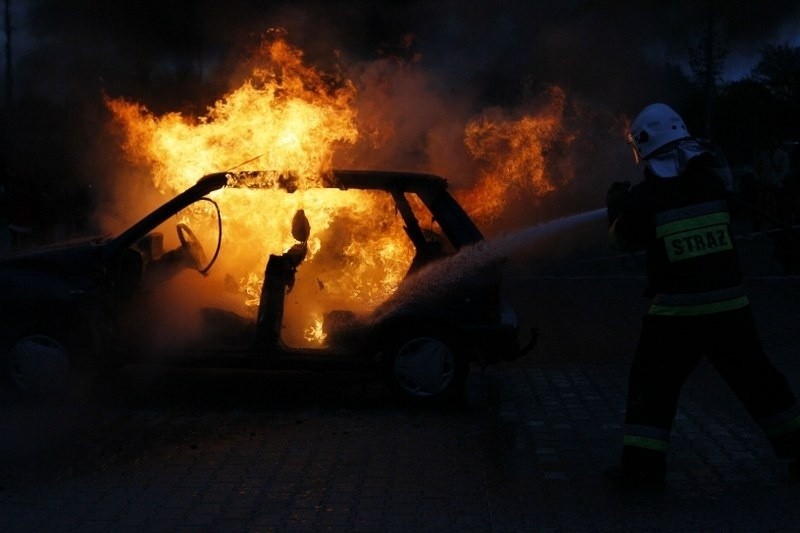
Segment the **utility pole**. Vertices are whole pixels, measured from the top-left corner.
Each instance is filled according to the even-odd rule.
[[[11,0],[5,0],[4,7],[5,32],[6,36],[5,49],[6,77],[6,103],[7,111],[10,112],[13,105],[14,96],[13,92],[12,39],[11,4]]]

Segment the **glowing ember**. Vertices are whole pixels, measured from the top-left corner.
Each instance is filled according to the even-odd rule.
[[[326,334],[324,332],[324,325],[322,317],[317,314],[312,315],[313,325],[306,329],[305,334],[305,339],[311,343],[316,344],[322,344],[326,338]]]

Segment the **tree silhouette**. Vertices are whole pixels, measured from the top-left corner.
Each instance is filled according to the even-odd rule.
[[[761,48],[761,59],[750,75],[753,79],[769,88],[776,97],[780,100],[797,105],[797,101],[800,96],[800,47],[793,47],[785,45],[768,45]]]
[[[728,49],[720,46],[716,28],[716,13],[714,7],[714,2],[710,0],[707,4],[707,21],[705,31],[697,43],[688,48],[691,77],[694,84],[702,91],[703,127],[703,135],[709,138],[713,136],[714,110],[714,105],[718,87],[721,83],[725,59],[728,53]]]

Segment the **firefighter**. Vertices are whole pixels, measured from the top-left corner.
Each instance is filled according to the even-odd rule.
[[[609,234],[613,247],[625,251],[646,250],[648,287],[644,294],[652,299],[644,320],[629,377],[621,464],[605,471],[606,477],[619,486],[661,489],[664,485],[667,450],[681,388],[701,357],[705,355],[768,437],[778,457],[793,460],[789,466],[790,474],[797,479],[800,451],[800,407],[784,376],[772,365],[763,349],[744,290],[726,200],[725,174],[719,172],[723,155],[711,144],[691,137],[682,118],[668,105],[657,103],[645,107],[632,123],[628,137],[637,164],[643,168],[644,181],[632,187],[626,181],[613,184],[607,194]]]

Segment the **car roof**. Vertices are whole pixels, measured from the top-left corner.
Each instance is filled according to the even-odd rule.
[[[272,189],[277,187],[291,193],[297,190],[299,179],[297,175],[287,172],[254,170],[252,171],[232,171],[211,173],[203,176],[193,185],[167,202],[116,237],[108,248],[109,253],[119,248],[129,246],[144,235],[152,228],[182,208],[211,192],[224,187],[235,188],[255,188]],[[447,189],[447,182],[444,178],[430,174],[396,171],[354,170],[333,170],[322,176],[321,188],[361,189],[384,190],[398,192],[429,192]]]
[[[335,169],[321,176],[321,188],[358,189],[386,190],[415,192],[421,190],[442,189],[447,188],[447,180],[437,175],[415,172],[374,170],[355,170]],[[298,177],[292,173],[256,170],[252,171],[228,172],[224,173],[228,178],[227,186],[234,188],[271,188],[278,187],[290,192],[297,190]]]

